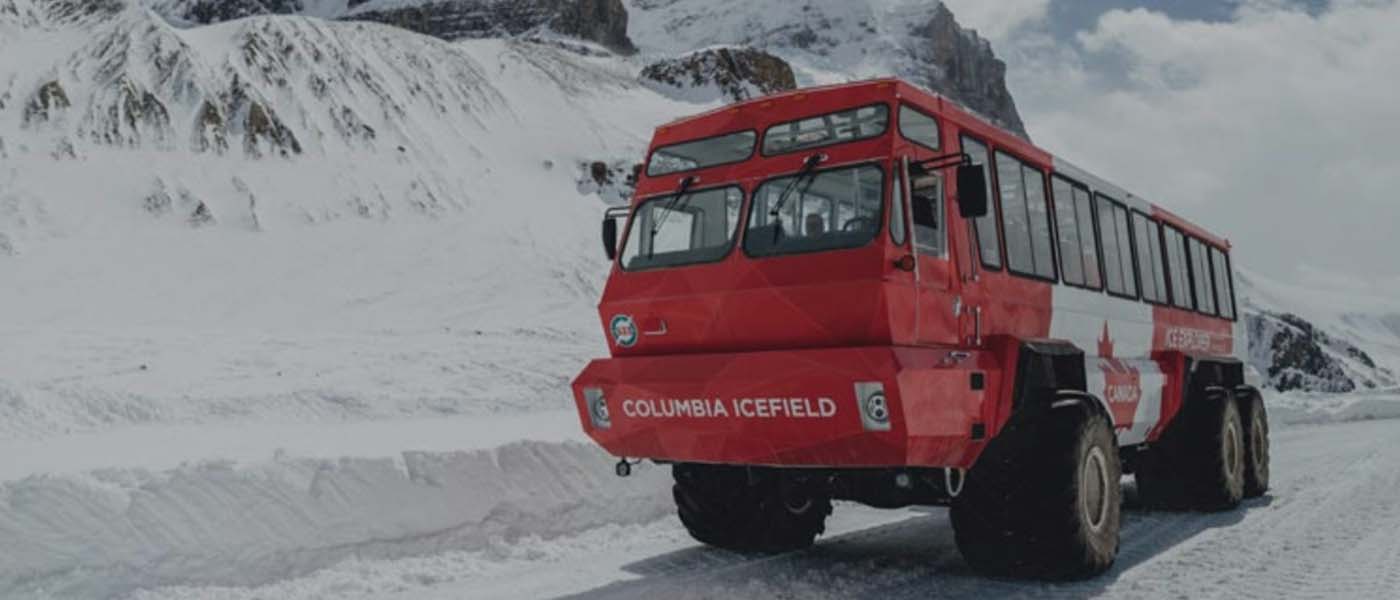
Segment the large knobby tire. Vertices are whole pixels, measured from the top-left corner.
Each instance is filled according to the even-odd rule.
[[[968,475],[963,491],[953,502],[950,513],[957,543],[968,563],[977,571],[993,576],[1053,580],[1074,580],[1097,576],[1112,567],[1118,553],[1121,512],[1121,465],[1113,429],[1107,417],[1096,407],[1076,402],[1036,414],[1017,415],[988,447]]]
[[[1245,496],[1246,460],[1246,429],[1238,403],[1228,392],[1218,392],[1190,400],[1158,442],[1146,454],[1136,476],[1140,498],[1146,507],[1173,510],[1224,511],[1237,507]]]
[[[1252,391],[1245,395],[1238,396],[1241,405],[1245,427],[1246,449],[1244,479],[1244,498],[1258,498],[1267,493],[1270,485],[1270,449],[1268,416],[1261,394]]]
[[[777,553],[810,547],[825,528],[825,521],[832,511],[831,499],[825,491],[813,486],[795,484],[774,470],[711,465],[679,464],[673,467],[674,483],[673,494],[680,519],[694,539],[708,545],[739,552]]]

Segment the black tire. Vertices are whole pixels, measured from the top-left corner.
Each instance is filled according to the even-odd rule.
[[[1266,494],[1270,486],[1270,449],[1268,416],[1263,399],[1258,392],[1252,391],[1238,397],[1241,403],[1242,415],[1245,424],[1246,450],[1244,478],[1244,498],[1258,498]]]
[[[825,521],[833,509],[828,492],[813,485],[805,485],[783,477],[779,471],[714,465],[679,464],[673,467],[674,484],[673,493],[680,519],[694,539],[708,545],[739,552],[777,553],[810,547],[825,528]]]
[[[1145,507],[1170,510],[1192,510],[1212,512],[1233,509],[1239,505],[1245,494],[1245,428],[1238,403],[1229,393],[1223,391],[1200,396],[1188,402],[1157,443],[1145,455],[1136,475],[1140,500]]]
[[[990,445],[969,473],[963,491],[952,503],[950,514],[958,546],[967,561],[976,571],[993,576],[1051,580],[1075,580],[1097,576],[1112,567],[1118,553],[1121,512],[1121,463],[1111,423],[1096,407],[1077,403],[1035,414],[1017,415]]]

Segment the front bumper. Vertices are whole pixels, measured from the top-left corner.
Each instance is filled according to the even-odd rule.
[[[985,444],[997,386],[995,358],[989,354],[906,347],[872,347],[605,359],[592,362],[572,385],[584,430],[614,456],[665,461],[774,466],[847,468],[909,466],[969,468]]]

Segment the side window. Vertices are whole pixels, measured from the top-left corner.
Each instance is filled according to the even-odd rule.
[[[1008,154],[997,152],[996,165],[1000,190],[1002,222],[1006,240],[1008,266],[1013,272],[1046,278],[1054,279],[1053,254],[1045,195],[1043,174],[1027,166]]]
[[[1141,213],[1136,212],[1132,214],[1136,244],[1138,269],[1141,276],[1142,294],[1145,300],[1156,303],[1167,303],[1167,296],[1160,230],[1160,224]]]
[[[1002,260],[994,205],[986,215],[975,220],[975,229],[978,241],[979,253],[984,266],[994,269],[1002,269]],[[963,151],[970,156],[973,163],[981,165],[987,170],[986,176],[987,186],[986,193],[990,203],[993,196],[992,191],[991,162],[989,153],[986,145],[970,138],[964,137],[962,141]]]
[[[922,146],[935,150],[940,149],[940,132],[937,120],[906,105],[900,105],[899,124],[901,134],[907,139]]]
[[[1165,228],[1166,254],[1172,301],[1176,307],[1187,309],[1193,308],[1189,275],[1184,236],[1174,228],[1169,226]]]
[[[1026,192],[1032,247],[1034,253],[1035,275],[1048,279],[1055,279],[1056,271],[1054,260],[1054,244],[1050,219],[1050,213],[1045,190],[1045,174],[1039,170],[1023,165],[1022,169]]]
[[[1125,284],[1125,293],[1136,298],[1139,294],[1138,280],[1134,263],[1134,250],[1132,244],[1129,221],[1129,214],[1126,208],[1121,204],[1113,201],[1114,223],[1120,248],[1120,264]]]
[[[1130,242],[1127,238],[1127,229],[1125,221],[1120,227],[1118,207],[1106,197],[1100,195],[1096,197],[1103,252],[1105,278],[1109,292],[1120,295],[1137,295],[1132,271]]]
[[[1214,269],[1218,308],[1220,316],[1233,320],[1236,316],[1234,301],[1232,274],[1228,256],[1218,248],[1212,248],[1212,262]]]
[[[1054,177],[1052,186],[1058,234],[1059,252],[1061,259],[1061,273],[1065,283],[1078,286],[1086,286],[1084,262],[1081,247],[1082,227],[1076,213],[1073,184],[1059,177]],[[1091,237],[1093,233],[1092,221],[1089,221],[1088,233]]]
[[[1196,299],[1196,307],[1200,312],[1212,315],[1216,314],[1215,298],[1216,298],[1212,283],[1212,273],[1209,255],[1205,252],[1206,245],[1194,238],[1189,239],[1189,248]]]
[[[942,183],[938,174],[929,173],[918,177],[911,177],[910,196],[914,238],[917,250],[922,254],[941,256],[945,253],[946,245],[945,229],[942,223],[944,219]]]
[[[1081,251],[1084,261],[1086,286],[1092,289],[1099,290],[1104,286],[1101,273],[1098,237],[1095,232],[1095,218],[1089,194],[1086,188],[1074,187],[1074,200],[1081,233]]]
[[[904,167],[901,165],[895,168],[895,175],[891,193],[890,232],[892,242],[898,246],[903,246],[907,240],[905,224],[906,203],[904,197]]]

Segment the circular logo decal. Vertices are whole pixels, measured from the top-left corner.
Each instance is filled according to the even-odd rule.
[[[620,347],[625,348],[629,348],[635,345],[638,340],[638,331],[635,323],[632,317],[627,315],[618,315],[613,317],[610,323],[610,332],[616,343]]]

